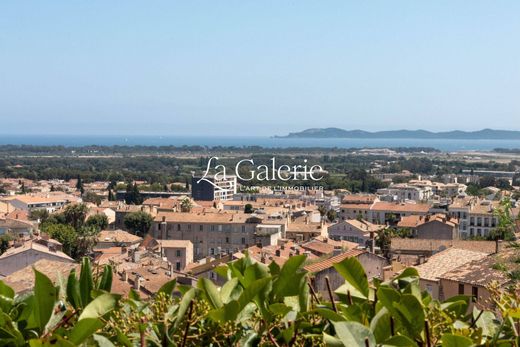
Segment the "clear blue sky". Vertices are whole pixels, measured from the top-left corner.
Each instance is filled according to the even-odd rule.
[[[520,1],[295,1],[104,1],[0,1],[0,133],[154,134],[235,135],[273,135],[313,127],[335,126],[350,129],[359,128],[369,130],[422,128],[431,130],[496,128],[520,130]]]

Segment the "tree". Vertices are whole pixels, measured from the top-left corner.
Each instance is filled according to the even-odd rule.
[[[326,207],[323,205],[322,205],[318,207],[318,211],[322,217],[325,216],[325,215],[327,211]]]
[[[12,239],[12,237],[8,234],[4,234],[0,235],[0,255],[4,253],[10,246],[10,244],[9,244]]]
[[[249,203],[244,206],[244,213],[249,214],[253,213],[254,211],[252,204],[249,204]]]
[[[108,191],[108,201],[115,201],[116,199],[114,195],[112,190],[110,188]]]
[[[77,234],[73,227],[69,225],[61,224],[54,224],[46,223],[41,226],[41,231],[48,234],[52,238],[56,240],[62,244],[63,250],[64,252],[73,258],[76,258],[78,249],[77,244]]]
[[[511,213],[512,204],[510,198],[505,198],[501,200],[499,207],[498,206],[493,212],[494,216],[496,216],[498,220],[498,226],[491,231],[489,237],[492,240],[502,240],[511,241],[515,239],[515,229],[516,227],[514,218]]]
[[[491,176],[481,176],[479,180],[479,184],[480,188],[492,187],[496,185],[496,181],[495,177]]]
[[[330,210],[326,212],[328,213],[326,215],[329,221],[332,222],[337,219],[337,214],[335,210],[331,209]]]
[[[382,253],[385,257],[389,258],[390,253],[391,241],[393,234],[391,229],[389,228],[385,228],[387,229],[380,230],[377,234],[375,244],[376,242],[376,246],[380,248]]]
[[[108,228],[108,217],[104,214],[97,214],[89,217],[87,219],[85,223],[86,228],[87,227],[93,227],[97,229],[99,231],[104,230]]]
[[[45,209],[38,209],[34,210],[31,210],[29,214],[29,219],[32,220],[38,220],[41,222],[39,223],[44,223],[50,216],[48,211]]]
[[[65,222],[70,225],[77,231],[84,223],[86,218],[87,212],[87,206],[84,204],[72,204],[74,205],[69,205],[65,208],[64,212]]]
[[[78,175],[77,178],[76,189],[81,192],[82,195],[84,193],[84,189],[82,179],[80,175]]]
[[[76,244],[76,252],[75,257],[78,258],[91,254],[93,249],[97,242],[97,240],[100,230],[95,226],[88,226],[84,225],[77,231]]]
[[[184,197],[182,200],[180,205],[182,213],[183,212],[190,212],[193,206],[191,199],[188,197]]]
[[[496,187],[503,190],[511,190],[512,188],[511,184],[510,184],[509,180],[502,178],[501,178],[496,181]]]
[[[93,192],[90,192],[90,191],[84,194],[83,195],[82,200],[85,202],[89,202],[98,205],[101,203],[102,199],[101,197]]]
[[[150,214],[143,211],[139,211],[135,212],[129,213],[124,217],[124,224],[127,229],[131,231],[135,234],[141,236],[145,236],[149,230],[153,222],[153,218]]]
[[[127,204],[131,204],[138,205],[142,204],[143,200],[138,187],[136,183],[133,184],[129,182],[126,187],[125,201]]]

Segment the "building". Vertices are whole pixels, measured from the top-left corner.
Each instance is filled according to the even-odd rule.
[[[203,200],[207,201],[220,200],[232,200],[237,191],[237,177],[231,175],[224,177],[215,175],[216,176],[192,177],[192,198],[195,200]]]
[[[172,265],[175,271],[184,271],[187,265],[194,262],[193,246],[192,242],[188,240],[159,240],[160,247],[161,251],[161,255],[167,259]]]
[[[304,267],[309,272],[311,280],[311,284],[316,292],[321,294],[322,297],[328,297],[328,291],[325,278],[328,277],[332,291],[334,291],[345,283],[345,279],[335,270],[334,265],[350,257],[356,257],[362,265],[369,279],[371,279],[375,277],[383,280],[384,274],[384,270],[388,263],[386,259],[382,257],[369,252],[365,250],[353,249],[346,252],[338,254],[330,258],[312,263]]]
[[[400,228],[410,229],[412,232],[414,237],[420,239],[437,239],[454,240],[459,238],[459,228],[457,219],[443,214],[439,214],[431,215],[429,214],[425,216],[419,215],[412,215],[404,217],[401,220],[397,225]]]
[[[470,309],[471,311],[473,305],[478,305],[479,308],[489,308],[493,305],[490,301],[490,294],[487,287],[493,282],[497,283],[499,287],[505,287],[510,281],[506,271],[502,271],[495,268],[495,265],[500,262],[501,255],[496,256],[490,256],[466,262],[462,265],[444,273],[439,276],[442,293],[441,299],[444,299],[459,295],[466,295],[474,297]]]
[[[71,270],[77,268],[78,264],[71,262],[65,262],[57,260],[41,259],[33,263],[14,272],[2,279],[3,282],[8,285],[18,294],[22,294],[34,290],[35,278],[34,269],[46,275],[53,283],[56,283],[60,274],[63,278],[67,278]]]
[[[420,277],[420,284],[421,290],[426,290],[435,299],[445,300],[451,296],[445,296],[443,287],[441,285],[440,277],[458,267],[475,260],[479,260],[488,257],[487,253],[473,251],[452,247],[433,255],[424,263],[416,267]]]
[[[153,237],[159,240],[188,240],[193,243],[195,259],[227,253],[233,253],[258,243],[266,246],[271,244],[285,233],[285,222],[275,220],[271,221],[256,214],[234,213],[208,213],[204,212],[192,213],[185,213],[172,212],[168,213],[159,213],[155,219],[151,230]],[[268,227],[265,225],[273,225]]]
[[[34,195],[26,194],[24,195],[17,195],[13,197],[9,197],[8,200],[9,203],[16,208],[26,211],[30,211],[35,210],[44,209],[51,213],[56,211],[62,208],[69,203],[79,201],[74,197],[62,194],[58,195]]]
[[[145,212],[153,216],[157,215],[157,211],[155,206],[143,205],[128,205],[120,203],[115,210],[115,221],[114,225],[115,229],[127,230],[124,221],[125,217],[130,213],[139,212]],[[141,231],[144,233],[149,232],[146,230]]]
[[[0,276],[7,276],[15,272],[33,264],[42,259],[53,261],[72,263],[74,260],[61,251],[61,244],[54,240],[49,240],[40,239],[36,240],[32,240],[16,242],[13,246],[4,252],[0,257]]]
[[[429,204],[413,203],[404,203],[384,202],[380,201],[372,204],[368,212],[368,216],[367,220],[372,223],[379,224],[394,224],[400,221],[404,217],[412,215],[425,216],[428,214],[431,207]]]
[[[32,222],[25,220],[16,219],[10,218],[6,218],[4,219],[0,218],[0,235],[7,234],[18,237],[21,236],[29,236],[33,234],[33,232],[37,230],[35,226]]]
[[[386,228],[386,225],[381,225],[373,224],[364,220],[352,219],[348,219],[329,226],[328,229],[328,235],[331,239],[338,240],[344,240],[357,243],[364,247],[374,234]]]
[[[427,186],[415,186],[410,184],[404,183],[400,183],[398,184],[393,184],[386,188],[382,188],[377,191],[377,195],[385,195],[389,196],[393,198],[392,200],[399,201],[411,200],[419,202],[420,201],[425,201],[429,199],[433,196],[433,192],[431,187]]]
[[[137,247],[143,239],[138,236],[119,229],[117,230],[103,230],[98,234],[96,246],[97,249],[105,248],[118,247],[124,247],[128,248],[133,247]]]

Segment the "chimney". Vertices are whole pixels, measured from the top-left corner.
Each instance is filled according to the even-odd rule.
[[[275,254],[277,257],[280,257],[281,253],[280,249],[276,249]]]

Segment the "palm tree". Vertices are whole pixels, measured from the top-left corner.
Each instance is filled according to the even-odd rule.
[[[181,206],[181,212],[190,212],[193,206],[191,199],[187,197],[184,197],[181,201],[180,208]]]

